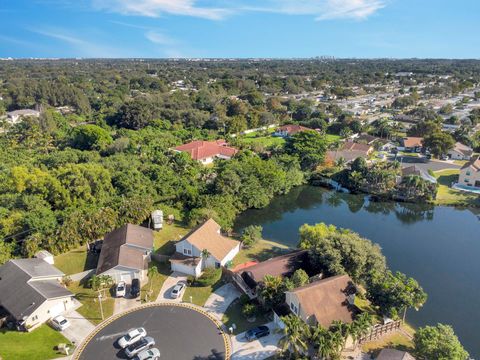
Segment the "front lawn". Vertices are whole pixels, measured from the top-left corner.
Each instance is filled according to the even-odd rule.
[[[175,251],[175,243],[186,235],[190,230],[190,229],[176,222],[171,225],[164,223],[163,228],[160,230],[154,232],[154,248],[156,253],[164,255],[172,255]]]
[[[67,275],[70,275],[82,272],[86,270],[92,269],[97,266],[98,256],[91,253],[87,253],[86,247],[85,245],[78,248],[65,253],[54,257],[54,263],[55,267],[56,267]]]
[[[285,139],[280,137],[266,136],[259,136],[257,137],[247,137],[239,139],[240,142],[246,145],[254,145],[261,146],[265,148],[267,148],[275,146],[281,146],[285,143]]]
[[[376,356],[382,348],[390,348],[399,350],[404,351],[412,352],[414,348],[413,342],[408,336],[403,333],[399,331],[383,337],[377,340],[365,343],[361,346],[362,351],[372,353]]]
[[[239,299],[232,302],[226,311],[222,319],[222,321],[228,329],[233,324],[235,324],[236,328],[234,331],[234,334],[238,334],[243,332],[254,327],[262,325],[270,321],[265,314],[261,314],[256,317],[255,321],[249,322],[242,313],[242,306]]]
[[[199,306],[204,306],[207,300],[213,292],[224,284],[223,280],[221,278],[218,282],[212,285],[203,287],[195,286],[187,286],[183,296],[183,302],[190,302]]]
[[[292,250],[287,246],[274,242],[266,240],[260,240],[251,247],[249,248],[243,248],[239,253],[233,260],[234,266],[245,263],[251,261],[255,261],[259,262],[264,261],[272,257],[284,254]]]
[[[157,273],[149,273],[149,279],[148,283],[143,286],[141,290],[142,294],[140,299],[145,299],[145,295],[148,291],[149,293],[148,297],[149,301],[155,301],[157,298],[163,284],[170,274],[171,272],[169,263],[159,263],[152,261],[149,265],[149,267],[157,267]]]
[[[0,358],[7,360],[46,360],[65,356],[53,349],[62,343],[71,345],[69,341],[59,332],[47,325],[43,325],[29,333],[4,330],[0,331]],[[73,350],[72,346],[69,347]]]
[[[77,311],[87,319],[96,325],[102,322],[101,311],[98,296],[98,292],[81,284],[78,282],[73,282],[68,287],[69,290],[75,294],[75,298],[81,302],[82,306]],[[111,295],[109,289],[101,290],[103,296],[107,296],[102,302],[103,313],[105,319],[113,315],[114,305],[114,300]]]
[[[438,205],[448,205],[469,206],[473,206],[480,207],[480,196],[476,194],[453,189],[451,188],[451,184],[458,181],[459,170],[442,170],[434,173],[439,185],[438,189],[437,196],[435,203]]]

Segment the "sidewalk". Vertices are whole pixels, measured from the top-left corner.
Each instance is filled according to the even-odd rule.
[[[220,321],[222,321],[223,316],[225,312],[229,306],[234,300],[240,296],[240,293],[237,289],[231,282],[222,286],[215,291],[207,300],[204,306],[204,308]]]

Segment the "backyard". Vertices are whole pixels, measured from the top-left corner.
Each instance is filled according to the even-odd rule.
[[[260,262],[269,259],[269,258],[283,254],[289,251],[289,247],[278,243],[262,239],[257,242],[252,246],[248,248],[242,248],[238,255],[234,258],[233,263],[234,266],[252,261]]]
[[[457,190],[451,188],[450,185],[458,180],[458,170],[444,170],[442,171],[438,171],[434,173],[439,185],[438,190],[436,201],[436,205],[447,205],[470,206],[480,207],[480,196],[476,194]]]
[[[0,332],[0,358],[7,360],[45,360],[57,358],[62,356],[59,352],[55,350],[55,347],[62,343],[71,345],[69,341],[60,333],[47,325],[43,325],[29,333],[25,332],[10,331],[3,329]]]
[[[164,223],[163,228],[160,230],[154,232],[154,249],[156,253],[164,255],[172,255],[175,251],[175,242],[179,240],[191,230],[178,222],[171,224],[172,225]]]
[[[54,257],[54,263],[56,267],[67,275],[71,275],[82,272],[86,270],[92,269],[96,267],[98,259],[98,255],[88,253],[85,244],[83,246],[60,255]]]

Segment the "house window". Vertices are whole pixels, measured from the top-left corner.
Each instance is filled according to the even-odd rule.
[[[295,303],[291,302],[290,307],[292,311],[296,314],[297,314],[297,307],[293,304]]]
[[[466,174],[466,176],[470,176],[471,175],[470,171],[467,171]]]
[[[467,184],[470,180],[466,178],[466,179],[464,180]]]
[[[38,320],[38,315],[36,315],[32,317],[32,321],[34,321]]]
[[[215,262],[215,268],[218,268],[216,269],[220,268],[221,264],[217,262]]]
[[[183,251],[183,253],[187,255],[191,255],[191,250],[187,249],[184,248]]]

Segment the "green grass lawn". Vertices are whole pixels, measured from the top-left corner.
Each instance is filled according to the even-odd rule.
[[[259,136],[257,137],[246,137],[239,139],[241,143],[246,144],[244,145],[262,146],[266,148],[268,148],[274,146],[280,146],[284,144],[286,140],[280,137],[266,136]]]
[[[172,255],[175,251],[175,242],[179,240],[191,230],[179,223],[175,222],[173,225],[163,224],[163,229],[154,232],[154,248],[157,253],[164,255]]]
[[[224,315],[222,321],[228,329],[232,324],[236,324],[236,329],[234,330],[234,334],[238,334],[257,326],[262,325],[269,322],[268,316],[261,314],[256,317],[255,321],[249,322],[242,313],[242,306],[239,299],[237,299],[231,303]]]
[[[452,183],[457,181],[458,179],[459,170],[445,170],[441,171],[438,171],[434,173],[439,185],[437,196],[435,203],[438,205],[447,205],[470,206],[480,207],[480,196],[476,194],[472,193],[465,192],[453,189],[450,186]]]
[[[65,356],[53,349],[61,343],[71,344],[60,332],[58,332],[47,325],[43,325],[29,333],[24,332],[10,331],[4,330],[0,331],[0,358],[7,360],[46,360]]]
[[[98,299],[98,292],[86,287],[78,282],[73,282],[67,288],[75,294],[76,299],[80,301],[82,305],[77,311],[87,319],[95,324],[99,324],[102,320],[100,306]],[[106,296],[102,303],[104,317],[105,319],[112,316],[114,308],[114,299],[111,295],[109,289],[102,290],[102,295]]]
[[[340,135],[330,134],[326,134],[326,138],[328,143],[332,143],[341,139],[341,136]]]
[[[187,286],[183,298],[183,302],[190,302],[190,299],[192,299],[192,303],[200,306],[204,306],[206,301],[211,294],[217,289],[224,284],[223,280],[221,278],[218,282],[210,286],[201,287],[193,286]]]
[[[56,267],[67,275],[70,275],[82,272],[86,270],[92,269],[96,267],[98,259],[98,255],[88,254],[85,245],[76,249],[72,250],[68,252],[54,257],[54,263]]]
[[[378,340],[368,342],[362,345],[362,351],[372,353],[376,356],[382,348],[391,348],[403,351],[407,351],[411,352],[414,348],[413,343],[411,339],[401,332],[396,332],[392,334],[385,336]],[[407,332],[409,331],[405,329]]]
[[[233,260],[234,266],[245,263],[251,261],[257,261],[259,262],[267,260],[269,258],[283,254],[290,251],[289,247],[278,243],[266,240],[260,240],[251,247],[249,248],[243,248],[239,253]]]
[[[153,261],[148,265],[151,267],[156,267],[158,272],[149,278],[149,282],[142,287],[141,294],[141,299],[145,299],[145,296],[147,292],[149,293],[148,297],[149,301],[155,301],[158,295],[163,284],[171,272],[169,263],[158,263]]]

